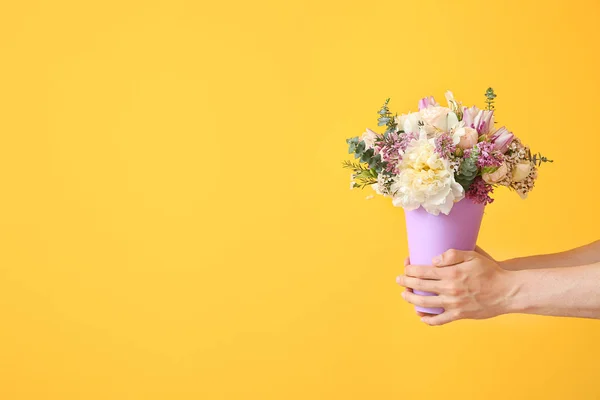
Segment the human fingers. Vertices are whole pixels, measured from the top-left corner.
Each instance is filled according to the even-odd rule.
[[[443,299],[439,296],[425,296],[417,295],[413,293],[408,291],[402,292],[402,297],[408,302],[414,305],[425,307],[443,307]]]
[[[438,326],[446,324],[460,319],[458,314],[454,311],[445,311],[441,314],[435,315],[428,315],[421,317],[421,321],[431,326]]]
[[[405,268],[405,275],[417,278],[426,279],[435,279],[440,280],[444,275],[444,271],[434,266],[414,265],[407,265]]]
[[[471,260],[476,257],[476,253],[471,251],[464,251],[451,249],[438,256],[434,257],[432,261],[433,265],[437,267],[442,267],[454,265]]]
[[[396,280],[399,285],[413,289],[418,290],[430,292],[439,293],[439,290],[443,288],[441,281],[437,280],[433,280],[421,279],[407,276],[403,275],[399,275]]]

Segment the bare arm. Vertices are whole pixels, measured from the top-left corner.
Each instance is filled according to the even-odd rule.
[[[600,319],[600,263],[564,268],[556,268],[532,270],[513,271],[510,279],[512,283],[507,295],[506,312],[527,313],[532,314],[575,317],[595,318]]]
[[[600,261],[600,239],[587,245],[570,250],[558,253],[515,258],[499,262],[500,266],[504,269],[514,271],[529,269],[554,268],[561,267],[571,267],[592,264]],[[481,249],[477,247],[477,252],[491,259],[492,257]]]

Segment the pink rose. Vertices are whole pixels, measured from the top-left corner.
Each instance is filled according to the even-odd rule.
[[[507,174],[508,170],[506,163],[503,162],[497,170],[493,172],[489,173],[485,173],[482,175],[482,179],[487,183],[489,184],[493,184],[497,183],[503,179]]]
[[[469,149],[473,147],[478,141],[478,136],[479,138],[478,132],[474,129],[470,127],[462,127],[457,129],[454,136],[458,136],[460,139],[457,146],[462,149]]]

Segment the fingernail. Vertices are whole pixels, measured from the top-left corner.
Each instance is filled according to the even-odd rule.
[[[401,282],[401,278],[399,275],[396,279],[396,282],[399,283]]]
[[[406,296],[406,292],[402,292],[401,294],[402,298],[405,298]]]
[[[440,263],[441,261],[441,257],[439,256],[435,256],[437,257],[434,257],[432,261],[434,265],[436,265]]]

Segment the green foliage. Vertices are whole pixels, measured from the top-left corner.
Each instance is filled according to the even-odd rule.
[[[500,168],[497,166],[487,166],[489,167],[484,167],[481,169],[481,173],[482,175],[488,173],[492,173],[498,170]]]
[[[374,184],[378,182],[376,178],[355,178],[356,182],[354,183],[354,187],[357,188],[363,189],[366,187]]]
[[[352,154],[356,152],[359,142],[359,138],[357,137],[352,137],[354,138],[347,139],[346,142],[347,143],[349,147],[348,150],[348,154]]]
[[[535,154],[532,156],[530,151],[529,150],[528,155],[529,160],[539,167],[543,163],[547,162],[549,163],[553,163],[553,160],[551,160],[544,156],[540,153]]]
[[[388,104],[391,98],[387,98],[380,110],[378,112],[379,116],[378,121],[378,126],[387,126],[387,129],[384,134],[390,133],[395,131],[397,124],[395,121],[394,115],[389,111]]]
[[[378,172],[368,166],[368,164],[364,164],[356,161],[349,161],[347,160],[342,163],[344,168],[350,169],[353,171],[354,183],[354,187],[363,189],[367,186],[377,183]]]
[[[374,175],[370,176],[365,175],[362,170],[358,170],[357,180],[361,180],[356,186],[365,186],[376,182],[377,174],[381,173],[385,170],[386,164],[382,159],[380,154],[376,155],[374,149],[367,149],[364,141],[361,141],[359,137],[354,137],[346,140],[348,147],[348,153],[353,154],[355,159],[358,159],[360,163],[353,163],[348,161],[344,162],[344,168],[355,168],[363,162]],[[382,137],[380,134],[380,140],[388,140],[391,133],[396,131],[397,124],[395,121],[395,117],[390,111],[388,105],[390,99],[388,98],[378,112],[378,126],[386,126],[387,128]]]
[[[494,91],[493,88],[489,87],[486,91],[485,93],[487,108],[487,110],[491,110],[490,111],[495,109],[494,103],[495,99],[497,96]]]
[[[455,178],[456,182],[462,186],[465,191],[467,191],[473,181],[476,177],[478,173],[478,168],[476,163],[478,156],[479,150],[475,146],[470,154],[468,158],[463,159],[459,169],[458,173]]]
[[[348,150],[349,154],[354,154],[355,159],[359,159],[360,162],[366,163],[369,167],[373,169],[378,173],[385,169],[386,163],[382,161],[381,155],[377,154],[376,156],[374,149],[366,149],[365,141],[359,141],[359,137],[355,137],[346,140],[349,147]]]
[[[350,169],[356,174],[366,170],[370,170],[366,164],[362,164],[356,161],[344,160],[342,163],[343,168]]]

